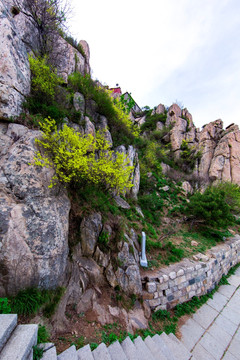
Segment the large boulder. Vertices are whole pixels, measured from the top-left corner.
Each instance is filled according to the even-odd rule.
[[[23,288],[34,286],[45,288],[55,288],[63,283],[66,269],[68,253],[68,216],[70,208],[70,202],[64,189],[60,184],[49,190],[50,179],[54,174],[53,170],[31,166],[37,149],[35,139],[41,136],[39,131],[30,130],[21,125],[11,124],[7,127],[0,126],[0,138],[5,144],[4,150],[0,155],[1,180],[0,195],[0,296],[12,294]]]

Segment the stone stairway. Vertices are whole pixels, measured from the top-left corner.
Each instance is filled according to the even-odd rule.
[[[164,333],[151,337],[147,337],[144,341],[140,336],[132,342],[128,336],[121,344],[117,341],[108,347],[102,342],[95,350],[91,351],[89,344],[78,350],[77,351],[74,345],[58,355],[54,344],[50,343],[38,345],[44,349],[42,360],[47,360],[191,360],[240,360],[240,267],[228,280],[230,285],[222,285],[212,298],[195,313],[181,328],[181,341],[172,334],[167,335]],[[37,342],[37,325],[17,325],[17,315],[11,314],[7,315],[0,315],[0,360],[33,360],[33,355],[32,348]]]
[[[187,349],[173,334],[167,335],[163,332],[160,336],[156,335],[152,337],[147,337],[144,341],[140,336],[132,342],[128,336],[121,344],[117,341],[108,347],[102,342],[95,350],[91,351],[90,346],[87,345],[77,351],[74,345],[58,355],[54,344],[48,343],[38,345],[44,350],[42,360],[147,360],[187,360],[192,359],[192,355]],[[37,337],[38,325],[33,324],[25,325],[17,325],[17,315],[13,314],[0,314],[0,360],[33,360],[33,346],[37,344]]]
[[[13,314],[1,314],[0,317],[0,360],[12,360],[16,359],[23,360],[29,360],[33,358],[33,346],[37,344],[38,325],[33,324],[25,325],[17,325],[17,315]]]

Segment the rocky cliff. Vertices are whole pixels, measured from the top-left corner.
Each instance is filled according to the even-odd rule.
[[[216,120],[206,125],[200,130],[196,128],[193,122],[192,116],[187,109],[182,109],[175,103],[167,109],[161,104],[154,110],[153,115],[167,113],[166,123],[158,122],[155,129],[161,131],[164,126],[170,128],[165,138],[165,142],[170,144],[175,160],[178,160],[183,152],[182,144],[184,140],[195,153],[199,152],[200,155],[196,162],[193,172],[193,176],[198,179],[202,186],[219,181],[229,181],[240,185],[240,134],[239,127],[233,123],[224,130],[222,120]],[[167,172],[171,171],[169,167],[163,166],[163,170]],[[144,124],[145,119],[141,117],[141,124]]]

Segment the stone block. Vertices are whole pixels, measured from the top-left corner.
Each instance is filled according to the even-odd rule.
[[[146,288],[149,293],[153,293],[156,292],[157,288],[156,283],[154,282],[149,282],[146,284]]]

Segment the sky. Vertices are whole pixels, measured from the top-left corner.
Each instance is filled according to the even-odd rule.
[[[240,113],[239,109],[240,97],[240,0],[122,0],[118,2],[113,0],[71,0],[72,15],[69,21],[69,29],[72,35],[78,40],[86,40],[90,47],[90,63],[92,71],[92,77],[114,88],[118,83],[123,92],[128,91],[140,107],[148,106],[152,108],[161,103],[168,106],[176,102],[180,105],[187,108],[192,115],[195,125],[200,128],[205,124],[220,118],[224,123],[225,127],[232,123],[240,125]]]

